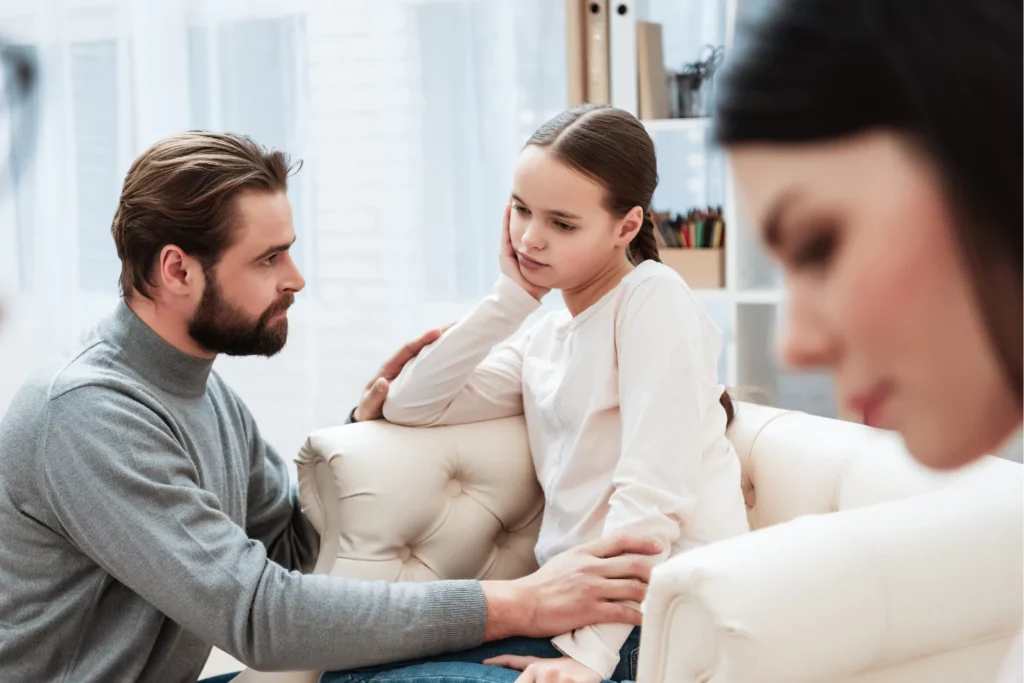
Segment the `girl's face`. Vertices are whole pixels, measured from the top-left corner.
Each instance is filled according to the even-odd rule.
[[[783,268],[789,292],[788,314],[781,346],[786,363],[797,368],[827,368],[834,373],[842,401],[870,424],[900,431],[913,455],[930,467],[956,467],[997,448],[1020,422],[1020,409],[990,343],[954,238],[953,216],[933,166],[892,133],[870,133],[842,141],[801,145],[738,145],[729,152],[740,192],[761,239]]]
[[[623,218],[617,218],[606,209],[605,190],[601,184],[551,156],[543,147],[529,146],[520,154],[514,177],[510,231],[512,245],[518,255],[521,273],[529,282],[541,287],[571,291],[588,285],[610,269],[620,266],[627,246],[643,221],[642,211],[638,206]]]

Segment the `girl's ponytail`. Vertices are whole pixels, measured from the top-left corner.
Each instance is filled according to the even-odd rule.
[[[646,260],[660,261],[659,251],[655,234],[655,226],[651,212],[648,208],[644,213],[643,223],[628,248],[628,254],[631,262],[636,265]]]

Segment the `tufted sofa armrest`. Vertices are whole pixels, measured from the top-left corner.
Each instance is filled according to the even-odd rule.
[[[681,683],[699,681],[786,683],[863,680],[952,682],[992,680],[1011,637],[1021,628],[1022,606],[1022,467],[989,458],[952,485],[928,493],[833,514],[807,516],[688,552],[656,569],[646,603],[639,680],[645,683]],[[860,677],[865,672],[890,669],[888,677]]]
[[[530,455],[524,420],[520,417],[480,423],[427,429],[402,427],[380,421],[339,426],[317,431],[308,438],[297,459],[301,507],[322,537],[320,563],[328,573],[353,578],[394,581],[422,581],[465,578],[494,579],[517,578],[536,569],[534,551],[543,503]]]
[[[325,428],[310,435],[296,459],[301,509],[321,535],[320,554],[314,572],[352,578],[397,582],[471,578],[495,580],[517,578],[537,569],[534,552],[544,500],[536,479],[522,417],[473,424],[425,429],[402,427],[379,421]],[[235,680],[239,683],[316,683],[320,672],[261,672],[247,668]]]

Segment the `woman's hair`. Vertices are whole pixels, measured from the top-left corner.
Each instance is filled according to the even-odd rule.
[[[734,51],[716,84],[718,94],[713,133],[718,143],[812,143],[843,138],[878,129],[902,133],[936,168],[954,212],[955,235],[991,339],[1007,379],[1019,400],[1022,396],[1022,307],[1022,232],[1024,228],[1021,189],[1024,184],[1022,120],[1022,4],[1020,0],[778,0],[765,4],[765,12],[742,18]]]
[[[653,142],[643,125],[628,112],[602,104],[584,104],[562,112],[541,126],[525,144],[544,148],[557,159],[600,183],[605,188],[606,208],[613,214],[621,218],[638,205],[644,210],[643,224],[629,245],[628,256],[635,265],[645,260],[660,261],[652,217],[648,207],[658,182],[657,163]]]
[[[643,125],[628,112],[602,104],[584,104],[562,112],[540,127],[526,144],[545,148],[556,158],[597,181],[605,188],[606,208],[620,218],[638,205],[644,209],[642,226],[629,245],[628,255],[632,263],[638,264],[646,260],[660,261],[653,219],[649,206],[658,181],[657,161],[653,142]],[[726,414],[727,426],[733,422],[735,409],[729,394],[723,390],[720,402]]]

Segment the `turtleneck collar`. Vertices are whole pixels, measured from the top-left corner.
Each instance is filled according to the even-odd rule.
[[[113,315],[106,320],[101,328],[103,336],[123,351],[129,362],[144,378],[171,393],[182,396],[197,397],[205,393],[207,383],[214,361],[189,355],[169,344],[140,319],[122,298]]]

